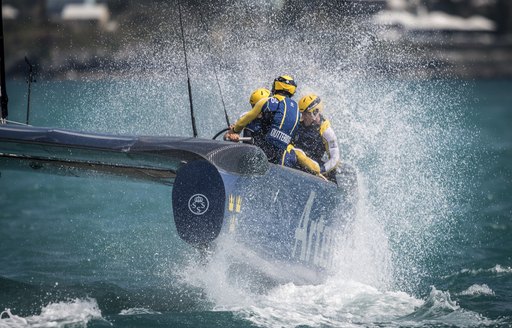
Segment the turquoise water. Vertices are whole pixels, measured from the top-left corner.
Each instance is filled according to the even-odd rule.
[[[90,327],[125,326],[180,327],[319,326],[336,327],[374,326],[385,327],[447,327],[512,326],[512,140],[512,81],[413,81],[358,79],[348,88],[341,84],[339,92],[326,96],[326,113],[332,120],[342,148],[342,158],[358,167],[360,181],[358,215],[348,233],[340,238],[336,258],[337,268],[325,284],[314,286],[280,285],[261,295],[247,288],[244,282],[228,275],[229,260],[220,251],[207,265],[198,265],[199,255],[179,239],[173,226],[170,187],[103,177],[67,177],[25,172],[2,171],[0,179],[0,310],[9,309],[10,317],[0,320],[0,327],[86,325]],[[184,91],[181,81],[162,82],[112,80],[81,82],[41,82],[33,86],[31,124],[81,130],[125,134],[192,135],[186,97],[175,98],[171,96]],[[199,93],[196,107],[199,135],[208,138],[224,127],[223,112],[216,99],[208,102],[209,92]],[[10,120],[25,120],[25,86],[18,81],[8,84],[10,95]],[[245,104],[240,94],[228,94],[229,104]],[[245,107],[230,105],[227,110],[233,120]]]

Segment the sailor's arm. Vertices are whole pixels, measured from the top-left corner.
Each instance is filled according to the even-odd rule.
[[[319,163],[313,160],[306,155],[302,150],[298,148],[294,148],[295,153],[297,157],[297,160],[300,166],[316,174],[320,174],[320,167]]]
[[[240,133],[246,126],[259,116],[261,112],[263,107],[266,103],[268,99],[269,98],[264,98],[259,101],[255,105],[252,109],[237,120],[233,127],[233,131],[236,133]]]
[[[261,112],[263,107],[267,103],[268,98],[264,98],[259,101],[255,105],[251,110],[238,119],[236,123],[230,127],[230,129],[225,135],[225,139],[228,139],[232,141],[239,141],[239,133],[251,122],[259,116]]]
[[[337,139],[333,129],[329,125],[322,134],[327,150],[329,156],[329,160],[324,163],[321,168],[321,173],[325,173],[330,171],[334,169],[339,165],[340,161],[340,154]]]

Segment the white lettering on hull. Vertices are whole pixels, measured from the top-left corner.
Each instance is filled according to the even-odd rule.
[[[311,191],[301,216],[295,232],[295,237],[294,246],[292,252],[292,257],[324,268],[329,268],[332,264],[332,250],[334,238],[334,235],[331,228],[326,226],[325,216],[323,216],[316,220],[311,220],[311,211],[315,199],[316,193]]]

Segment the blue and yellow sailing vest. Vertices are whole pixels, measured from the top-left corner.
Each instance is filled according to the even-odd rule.
[[[271,145],[282,150],[286,150],[287,147],[293,139],[297,130],[300,114],[297,103],[292,99],[285,97],[281,100],[275,97],[270,97],[266,103],[262,108],[262,113],[263,117],[262,122],[262,128],[266,141]]]

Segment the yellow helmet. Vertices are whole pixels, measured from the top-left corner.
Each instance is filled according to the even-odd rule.
[[[272,86],[272,93],[279,93],[279,92],[288,94],[290,97],[293,96],[296,90],[297,86],[295,82],[291,76],[286,75],[282,75],[275,79]]]
[[[299,104],[299,109],[302,114],[304,111],[313,113],[317,111],[318,113],[322,112],[323,108],[323,102],[320,97],[314,94],[310,94],[305,96],[300,99]]]
[[[264,98],[266,98],[270,96],[270,92],[268,89],[264,88],[260,88],[256,90],[251,94],[249,101],[252,107],[260,100]]]

